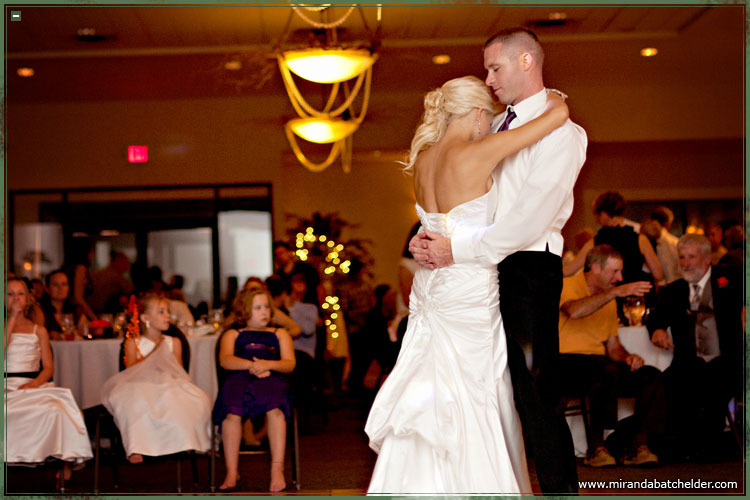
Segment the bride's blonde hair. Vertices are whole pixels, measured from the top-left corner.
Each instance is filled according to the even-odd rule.
[[[411,146],[408,159],[403,170],[409,174],[413,174],[413,168],[417,155],[425,148],[439,141],[445,132],[449,123],[455,118],[463,116],[476,108],[483,109],[494,115],[493,99],[488,87],[479,78],[472,76],[466,76],[447,81],[442,86],[427,93],[424,99],[425,110],[420,124],[417,128]]]

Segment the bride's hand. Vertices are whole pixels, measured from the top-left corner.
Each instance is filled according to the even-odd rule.
[[[553,89],[548,89],[547,96],[547,102],[545,111],[557,119],[557,120],[561,126],[569,117],[569,110],[567,104],[564,102],[567,95]]]

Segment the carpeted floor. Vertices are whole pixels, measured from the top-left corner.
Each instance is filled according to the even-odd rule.
[[[327,426],[321,414],[312,414],[308,423],[301,419],[302,431],[300,438],[301,487],[298,493],[290,483],[286,494],[329,495],[334,494],[353,495],[365,492],[376,456],[368,447],[366,436],[362,430],[368,407],[366,402],[346,394],[330,397]],[[711,464],[679,463],[666,463],[651,469],[616,467],[608,469],[593,469],[579,464],[579,481],[603,483],[582,485],[580,494],[741,494],[745,492],[745,469],[734,444],[727,433],[726,458]],[[175,459],[153,458],[140,465],[129,465],[123,458],[119,465],[120,487],[114,489],[111,465],[104,458],[100,480],[100,493],[108,495],[147,495],[176,493],[176,463]],[[60,466],[58,461],[37,468],[5,467],[3,495],[29,496],[37,494],[48,495],[56,492],[55,475]],[[269,457],[265,455],[241,455],[240,460],[241,477],[236,494],[266,495],[268,485]],[[208,456],[198,456],[198,483],[193,483],[189,460],[182,463],[182,494],[210,494],[208,473],[209,465]],[[89,461],[84,469],[74,472],[72,479],[66,483],[66,496],[90,496],[93,491],[93,461]],[[223,459],[216,460],[217,484],[221,483],[224,472]],[[291,460],[287,455],[287,478],[291,478]],[[533,488],[539,492],[531,462]],[[695,485],[695,480],[714,483],[710,488],[705,484]],[[736,485],[717,485],[716,482],[735,482]]]

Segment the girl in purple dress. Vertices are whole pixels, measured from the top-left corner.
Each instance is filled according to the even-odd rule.
[[[216,401],[213,413],[214,422],[221,428],[226,468],[226,477],[219,489],[225,491],[235,488],[239,477],[238,470],[239,449],[242,436],[242,419],[265,414],[267,419],[271,461],[270,491],[282,491],[286,486],[284,471],[284,457],[286,442],[286,420],[292,414],[286,374],[291,373],[295,366],[293,341],[285,329],[267,327],[273,315],[271,296],[264,290],[248,290],[239,293],[233,303],[233,328],[224,332],[220,340],[219,364],[227,373]]]

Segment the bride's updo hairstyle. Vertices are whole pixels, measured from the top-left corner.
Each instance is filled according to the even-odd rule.
[[[425,148],[439,141],[444,134],[448,125],[454,118],[463,116],[476,108],[483,109],[494,115],[493,98],[487,86],[479,78],[472,76],[467,76],[446,81],[440,88],[433,90],[426,94],[424,101],[425,110],[420,124],[417,128],[412,142],[408,160],[404,169],[406,173],[412,174],[415,161],[418,154]]]

